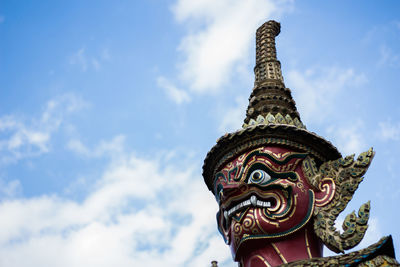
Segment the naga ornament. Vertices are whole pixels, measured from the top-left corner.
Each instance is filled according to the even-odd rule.
[[[338,232],[334,225],[338,215],[343,211],[351,199],[359,184],[363,179],[362,175],[364,175],[368,168],[375,153],[371,149],[359,155],[355,162],[354,155],[323,163],[318,170],[315,163],[311,158],[307,158],[303,163],[303,170],[309,183],[317,190],[324,191],[333,189],[335,192],[332,199],[324,203],[317,203],[314,213],[314,230],[316,234],[324,243],[328,248],[335,252],[344,252],[344,250],[350,249],[360,243],[368,227],[367,223],[369,218],[370,203],[369,201],[361,206],[358,212],[358,218],[354,212],[346,216],[343,225],[343,233]]]
[[[225,134],[208,153],[203,166],[203,176],[209,189],[214,195],[219,206],[217,217],[218,228],[226,243],[230,246],[233,258],[243,267],[280,266],[335,266],[339,265],[354,266],[399,266],[395,259],[392,241],[390,236],[367,248],[359,251],[332,257],[322,257],[323,244],[336,253],[343,252],[359,244],[367,231],[370,206],[369,201],[361,206],[357,213],[353,212],[345,217],[341,231],[336,229],[335,223],[339,214],[344,210],[356,191],[374,156],[372,148],[361,154],[354,160],[354,155],[343,158],[337,149],[328,141],[316,134],[307,130],[301,119],[289,89],[285,87],[280,64],[276,55],[275,37],[280,33],[280,24],[274,21],[267,21],[256,32],[256,50],[255,83],[249,99],[249,104],[243,126],[235,132]]]

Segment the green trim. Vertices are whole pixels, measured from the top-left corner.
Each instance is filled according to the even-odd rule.
[[[220,172],[215,175],[215,177],[216,177],[213,182],[214,195],[217,200],[218,204],[219,202],[219,195],[217,191],[218,191],[216,187],[216,183],[219,178],[222,177],[225,181],[226,183],[227,181],[227,180],[225,176],[222,172]]]
[[[315,196],[313,191],[309,189],[310,196],[309,197],[309,205],[308,212],[304,219],[297,225],[295,227],[291,228],[290,229],[280,233],[271,234],[255,235],[250,235],[243,238],[241,240],[236,250],[237,251],[238,251],[241,245],[245,242],[249,240],[256,239],[267,239],[283,237],[293,233],[300,229],[309,221],[312,216],[314,208],[314,200]]]
[[[247,155],[245,160],[243,161],[243,165],[246,165],[248,160],[250,160],[252,156],[256,155],[259,156],[264,156],[271,160],[279,165],[283,165],[289,162],[290,160],[295,159],[304,159],[309,154],[307,153],[294,153],[289,155],[282,160],[277,159],[277,158],[272,155],[268,153],[264,153],[258,150],[252,152]]]

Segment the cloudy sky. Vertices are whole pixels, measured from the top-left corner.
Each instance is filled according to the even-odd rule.
[[[255,31],[265,20],[274,19],[282,23],[281,34],[277,37],[278,57],[282,63],[286,86],[291,88],[303,121],[308,128],[334,143],[344,155],[362,152],[373,146],[377,153],[372,165],[349,207],[347,214],[370,199],[372,207],[370,225],[366,238],[358,248],[364,247],[391,233],[395,241],[396,251],[400,256],[400,235],[398,205],[400,201],[400,154],[400,3],[396,1],[345,1],[195,0],[97,1],[0,1],[0,267],[39,266],[43,267],[152,266],[209,266],[211,260],[217,259],[222,267],[235,266],[229,252],[216,230],[215,215],[218,206],[203,182],[201,174],[202,161],[218,137],[241,126],[253,82]]]

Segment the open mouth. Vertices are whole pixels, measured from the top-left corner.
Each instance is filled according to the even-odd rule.
[[[226,232],[229,228],[233,219],[236,221],[240,222],[248,209],[253,208],[263,209],[263,214],[273,220],[280,218],[286,214],[291,206],[291,192],[290,188],[276,187],[266,191],[260,191],[257,189],[250,190],[245,193],[231,198],[223,204],[221,205],[220,216],[221,224]]]
[[[231,208],[227,210],[224,211],[224,216],[227,221],[235,214],[249,207],[272,208],[276,207],[277,202],[274,197],[270,197],[264,200],[262,200],[258,199],[256,195],[251,195],[251,197],[235,205]]]

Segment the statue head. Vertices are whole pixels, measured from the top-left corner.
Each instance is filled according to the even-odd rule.
[[[371,149],[363,153],[354,161],[354,155],[343,158],[334,146],[323,138],[307,130],[301,120],[290,91],[284,84],[279,63],[276,57],[275,38],[280,33],[280,24],[274,21],[268,21],[257,30],[255,78],[255,85],[251,94],[246,116],[242,129],[222,136],[207,155],[203,168],[203,176],[208,187],[215,196],[219,207],[217,215],[218,228],[226,243],[230,245],[234,259],[246,247],[285,238],[309,228],[318,239],[332,250],[338,252],[351,248],[358,244],[365,234],[369,213],[369,203],[362,205],[357,216],[353,213],[347,216],[343,224],[343,233],[338,232],[334,225],[337,217],[351,199],[371,161],[374,153]]]
[[[262,146],[243,153],[226,164],[222,168],[215,176],[214,193],[220,208],[217,215],[218,227],[225,240],[231,247],[233,255],[250,240],[254,240],[284,238],[302,228],[311,220],[316,202],[316,194],[308,182],[302,170],[302,162],[307,157],[306,153],[296,152],[288,148],[277,146]],[[325,192],[317,192],[318,201],[329,201],[334,190],[331,180],[326,180],[327,186]]]

